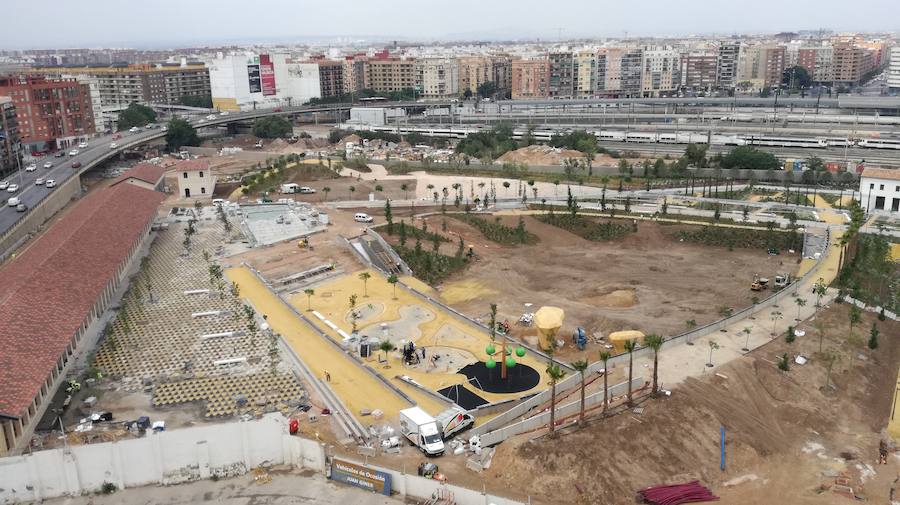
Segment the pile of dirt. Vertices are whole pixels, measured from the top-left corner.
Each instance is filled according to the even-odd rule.
[[[362,138],[354,134],[351,134],[341,139],[336,145],[342,147],[348,143],[361,144]]]
[[[508,152],[499,157],[497,162],[502,163],[524,163],[530,165],[562,165],[565,158],[574,158],[583,159],[584,154],[579,151],[562,149],[543,145],[532,145]]]
[[[612,286],[597,290],[596,292],[581,300],[584,303],[591,305],[608,308],[627,308],[632,307],[638,304],[638,299],[634,288]]]

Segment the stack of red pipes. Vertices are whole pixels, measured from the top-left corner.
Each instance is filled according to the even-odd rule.
[[[656,505],[677,505],[687,503],[692,503],[713,501],[717,501],[720,499],[711,493],[709,489],[703,486],[697,480],[683,484],[667,485],[650,487],[639,491],[639,496],[644,502]]]

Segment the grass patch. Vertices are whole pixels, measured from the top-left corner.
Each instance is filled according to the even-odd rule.
[[[450,217],[471,225],[480,231],[485,238],[494,242],[505,245],[534,244],[539,243],[539,238],[525,229],[524,219],[520,217],[517,227],[513,227],[507,226],[502,224],[497,216],[494,221],[489,220],[483,217],[469,214],[451,214]]]
[[[675,238],[689,242],[699,243],[710,246],[718,246],[732,248],[765,249],[774,248],[785,250],[791,249],[802,250],[802,235],[796,232],[785,232],[774,230],[756,230],[728,227],[704,226],[698,229],[678,231],[673,234]]]
[[[590,241],[606,241],[620,239],[635,231],[637,227],[632,224],[627,224],[617,223],[610,220],[602,222],[579,215],[574,216],[570,214],[553,213],[537,216],[537,219],[544,223],[559,227]]]

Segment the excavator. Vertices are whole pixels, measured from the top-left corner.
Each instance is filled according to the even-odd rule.
[[[769,279],[767,278],[759,277],[758,275],[754,275],[754,279],[749,288],[753,291],[760,291],[764,290],[768,288]]]

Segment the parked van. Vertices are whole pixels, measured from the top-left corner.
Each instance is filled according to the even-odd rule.
[[[357,222],[365,223],[369,223],[373,222],[373,218],[367,214],[365,213],[356,213],[354,216],[354,220]]]

